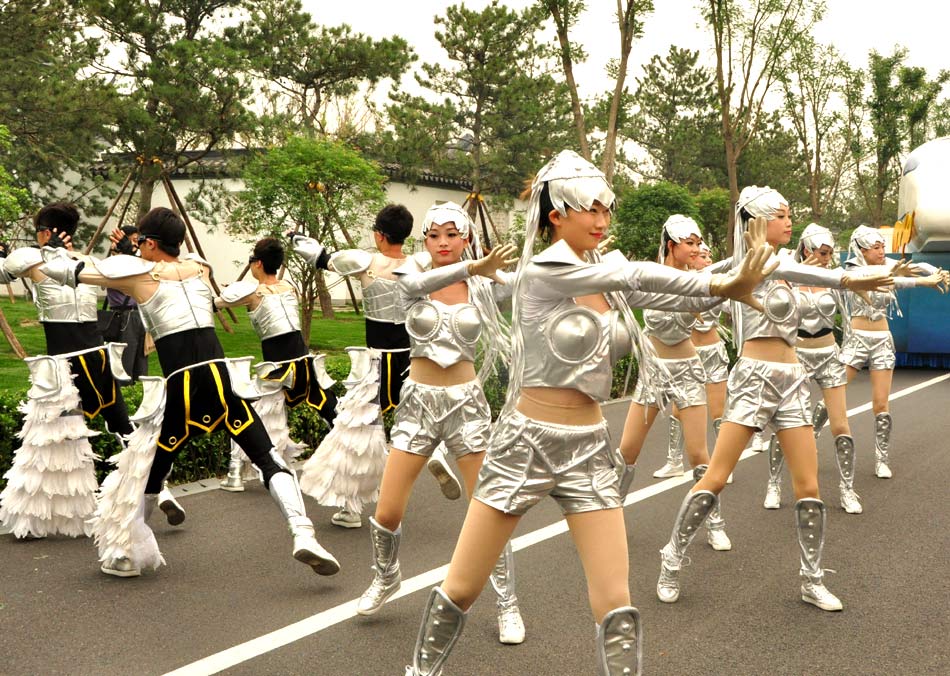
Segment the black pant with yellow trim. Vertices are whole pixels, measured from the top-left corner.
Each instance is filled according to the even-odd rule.
[[[337,396],[330,390],[324,390],[317,381],[312,368],[312,356],[306,356],[284,365],[263,377],[268,380],[281,380],[285,377],[289,377],[293,383],[293,387],[283,390],[288,408],[294,408],[304,403],[316,411],[331,427],[336,417]]]
[[[158,445],[146,486],[146,494],[158,493],[178,453],[187,439],[214,431],[223,425],[226,432],[243,450],[262,474],[264,485],[269,485],[270,478],[276,473],[289,471],[276,463],[270,452],[273,445],[261,420],[249,401],[239,397],[232,392],[227,370],[223,362],[213,362],[189,368],[176,374],[167,381],[166,405],[162,428],[158,440]]]
[[[74,383],[79,392],[81,405],[86,418],[91,420],[101,414],[105,421],[110,432],[125,435],[130,434],[133,430],[127,407],[121,392],[121,388],[112,376],[107,349],[102,349],[69,358],[70,369],[75,376]]]
[[[401,388],[407,376],[410,363],[410,350],[391,352],[382,350],[380,364],[380,392],[379,397],[381,414],[394,409],[399,405]]]

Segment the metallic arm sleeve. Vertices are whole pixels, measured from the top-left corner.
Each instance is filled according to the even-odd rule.
[[[725,299],[717,297],[689,297],[670,294],[663,294],[636,292],[630,292],[625,294],[631,307],[682,312],[703,312],[724,303]]]
[[[318,269],[326,270],[329,260],[329,255],[323,245],[315,239],[299,235],[295,235],[291,237],[291,241],[294,251],[308,262],[312,266]]]
[[[651,293],[665,293],[674,295],[709,296],[710,275],[679,271],[670,267],[648,262],[630,262],[622,265],[614,265],[609,263],[589,264],[530,264],[525,274],[535,277],[538,283],[533,285],[533,293],[539,297],[548,299],[567,298],[611,291],[641,291]]]
[[[468,269],[470,261],[461,261],[461,262],[432,269],[427,271],[406,273],[397,273],[397,283],[402,294],[409,298],[420,298],[456,282],[466,279],[470,276]]]
[[[846,271],[842,268],[830,269],[798,263],[788,257],[778,257],[779,267],[770,275],[770,279],[778,279],[808,286],[832,288],[837,289],[844,288],[842,282],[842,276]],[[769,265],[775,262],[775,256],[769,260]],[[854,274],[854,270],[847,273]]]

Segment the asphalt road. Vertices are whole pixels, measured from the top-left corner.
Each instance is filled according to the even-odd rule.
[[[156,516],[152,523],[168,565],[133,579],[110,578],[99,573],[91,541],[54,538],[23,543],[0,535],[0,674],[202,674],[225,670],[230,674],[401,675],[412,650],[427,590],[440,580],[464,516],[464,504],[445,500],[426,474],[418,482],[406,517],[401,552],[405,591],[371,619],[354,617],[354,601],[372,579],[369,530],[343,530],[328,525],[332,510],[307,501],[321,541],[340,559],[344,569],[334,577],[320,578],[290,557],[290,540],[275,505],[257,482],[242,494],[190,490],[181,500],[189,515],[182,527],[169,527]],[[840,509],[830,434],[826,430],[819,443],[821,486],[830,511],[824,565],[839,572],[827,575],[827,584],[846,604],[842,613],[826,613],[799,601],[798,556],[788,479],[781,511],[761,508],[768,460],[760,453],[741,461],[723,497],[723,508],[733,551],[713,552],[699,537],[691,548],[680,602],[664,606],[654,596],[659,556],[687,485],[649,477],[666,453],[664,420],[647,441],[634,489],[637,502],[625,508],[631,560],[630,588],[645,622],[644,671],[652,676],[691,674],[949,674],[950,524],[947,495],[950,380],[942,380],[894,400],[893,480],[873,478],[873,416],[861,406],[871,399],[866,373],[849,389],[852,428],[858,451],[856,488],[865,506],[863,515],[847,515]],[[518,591],[528,636],[522,646],[498,645],[492,593],[486,593],[473,609],[464,634],[446,667],[446,676],[593,674],[594,631],[580,565],[553,501],[547,501],[525,516],[515,536]],[[897,371],[894,393],[944,375],[942,371]],[[616,433],[626,411],[615,405],[607,414]]]

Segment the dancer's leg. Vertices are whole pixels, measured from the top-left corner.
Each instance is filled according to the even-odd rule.
[[[620,508],[585,512],[567,515],[566,520],[584,569],[587,582],[590,605],[595,622],[600,622],[607,613],[616,608],[630,605],[629,578],[629,560],[623,512]]]
[[[701,490],[708,490],[718,495],[725,486],[729,476],[732,472],[755,429],[750,427],[727,421],[723,421],[720,429],[715,448],[711,456],[709,466],[704,476],[693,488],[693,492]]]

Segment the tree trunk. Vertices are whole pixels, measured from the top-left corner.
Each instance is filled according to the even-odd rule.
[[[314,280],[323,318],[328,319],[335,319],[335,313],[333,308],[331,295],[326,284],[324,273],[321,269],[316,272]]]
[[[139,186],[139,196],[138,211],[136,223],[147,214],[151,207],[152,199],[156,177],[150,173],[147,169],[143,169],[142,176]]]
[[[576,82],[574,77],[566,17],[562,15],[556,3],[548,3],[548,8],[555,22],[560,47],[562,66],[571,97],[572,111],[575,127],[577,131],[580,150],[582,156],[590,162],[591,154],[586,129],[586,123],[577,88]]]
[[[610,108],[605,143],[605,150],[601,168],[604,172],[608,183],[612,183],[615,170],[617,123],[620,105],[624,90],[629,54],[631,49],[635,18],[634,9],[629,4],[625,11],[621,12],[621,3],[617,2],[617,16],[621,39],[621,53],[616,81]],[[628,0],[631,4],[633,0]]]
[[[738,158],[735,152],[735,147],[730,134],[728,139],[724,139],[726,158],[727,172],[729,184],[731,207],[729,211],[728,221],[726,249],[730,256],[733,252],[734,233],[737,226],[736,220],[735,207],[738,201],[739,194],[737,172],[737,164]]]
[[[22,359],[26,358],[28,355],[13,332],[1,308],[0,310],[0,329],[6,338],[11,347],[17,356]]]

